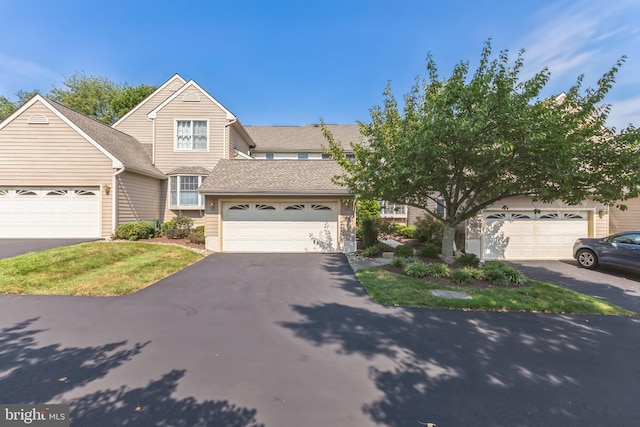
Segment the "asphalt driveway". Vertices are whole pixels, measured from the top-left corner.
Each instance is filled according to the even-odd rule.
[[[70,403],[72,425],[270,426],[279,427],[320,426],[420,426],[419,422],[445,426],[636,426],[640,420],[637,398],[640,394],[640,322],[637,318],[472,312],[384,307],[369,301],[343,255],[216,254],[132,296],[110,298],[19,296],[0,294],[0,402]]]
[[[35,252],[58,247],[71,245],[98,240],[96,239],[26,239],[0,238],[0,259],[13,257],[31,252]]]
[[[640,275],[616,269],[604,267],[594,270],[580,268],[575,260],[561,260],[559,261],[521,261],[512,263],[524,272],[526,276],[532,278],[556,284],[603,300],[640,313]]]

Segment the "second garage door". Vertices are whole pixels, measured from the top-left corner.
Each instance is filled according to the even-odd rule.
[[[561,211],[557,212],[543,212],[535,215],[530,212],[486,212],[484,216],[484,224],[482,242],[483,259],[554,259],[571,258],[573,245],[576,239],[588,236],[588,212],[572,211]]]
[[[100,189],[96,188],[0,188],[0,237],[25,238],[91,238],[100,237]]]
[[[315,203],[303,202],[225,202],[223,206],[222,223],[222,250],[226,252],[334,252],[338,251],[337,239],[338,235],[338,222],[337,203],[319,202]]]

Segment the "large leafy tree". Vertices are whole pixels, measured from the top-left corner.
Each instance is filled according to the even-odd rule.
[[[608,204],[638,196],[640,162],[638,133],[632,125],[618,133],[605,125],[610,107],[602,102],[625,58],[621,58],[598,82],[595,88],[582,88],[583,76],[564,93],[552,98],[541,98],[541,92],[551,76],[546,68],[527,80],[520,80],[524,51],[520,51],[512,62],[506,50],[493,59],[491,45],[488,41],[483,48],[478,68],[470,75],[468,62],[458,62],[449,78],[441,78],[431,54],[427,58],[428,79],[419,79],[404,99],[404,107],[400,110],[388,84],[383,105],[370,109],[372,123],[359,123],[364,140],[351,143],[355,159],[346,158],[343,146],[324,128],[331,156],[342,165],[344,173],[335,180],[363,198],[377,198],[423,208],[444,223],[442,254],[447,261],[453,260],[455,227],[476,215],[483,209],[510,196],[526,195],[545,202],[557,200],[576,205],[588,198]],[[439,198],[444,201],[445,213],[442,217],[433,208]]]
[[[113,124],[127,112],[154,91],[156,87],[144,85],[134,87],[127,84],[115,83],[106,78],[88,75],[78,72],[65,79],[63,88],[53,88],[48,97],[72,109],[108,125]]]
[[[87,75],[81,72],[77,72],[63,81],[63,87],[54,87],[46,96],[78,112],[108,125],[113,124],[134,107],[156,90],[156,87],[147,85],[131,86],[126,83],[116,83],[104,77]],[[13,102],[4,96],[0,96],[0,121],[2,121],[37,93],[41,93],[37,90],[27,91],[21,91],[16,92],[17,101]]]

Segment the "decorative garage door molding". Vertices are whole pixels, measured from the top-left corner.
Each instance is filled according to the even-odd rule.
[[[259,201],[257,202],[227,202],[223,203],[222,224],[222,250],[228,252],[338,252],[337,236],[338,208],[337,203],[317,202],[277,202]]]
[[[498,212],[488,212],[483,215],[484,220],[482,236],[482,251],[483,259],[554,259],[571,258],[573,244],[577,238],[588,236],[588,211],[559,211],[543,211],[535,213],[530,211]]]
[[[58,187],[46,188],[17,187],[13,188],[0,188],[0,237],[27,238],[87,238],[100,237],[100,192],[98,187]]]

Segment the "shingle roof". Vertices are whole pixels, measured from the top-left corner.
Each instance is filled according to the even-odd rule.
[[[181,165],[167,173],[167,175],[197,175],[206,176],[210,174],[210,170],[204,167],[200,166],[183,166]]]
[[[242,160],[220,160],[198,190],[205,194],[270,195],[282,194],[295,195],[349,195],[348,189],[337,185],[331,181],[334,176],[341,174],[342,169],[336,162],[329,160]]]
[[[328,148],[328,142],[324,136],[320,125],[308,125],[304,126],[244,126],[247,132],[256,144],[253,152],[289,152],[294,151],[319,152],[323,151],[323,146]],[[359,143],[363,138],[360,133],[359,125],[355,124],[332,124],[326,126],[331,132],[336,140],[341,142],[345,149],[350,149],[350,142]]]
[[[73,123],[124,165],[126,169],[161,178],[167,178],[164,174],[153,166],[149,157],[146,152],[145,148],[133,137],[85,116],[57,102],[45,97],[47,102]]]

